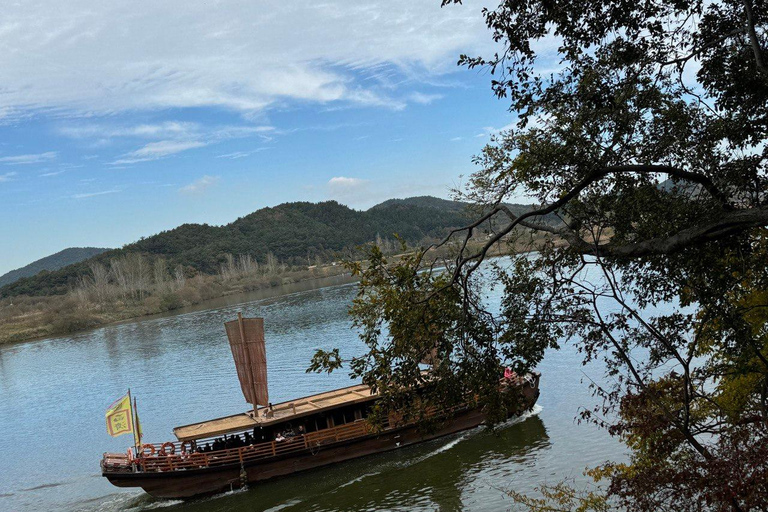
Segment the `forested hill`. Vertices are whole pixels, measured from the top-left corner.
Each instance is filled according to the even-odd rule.
[[[54,254],[40,259],[18,269],[10,271],[0,277],[0,286],[4,286],[14,282],[22,278],[33,276],[42,271],[53,271],[82,261],[110,250],[105,248],[85,247],[74,247],[65,249]]]
[[[383,209],[400,206],[414,206],[424,208],[430,208],[440,210],[446,212],[466,212],[470,204],[459,201],[446,200],[430,196],[419,196],[402,199],[390,199],[379,204],[371,208],[370,210]],[[518,216],[531,210],[533,206],[529,204],[508,203],[504,203],[512,213]],[[552,224],[557,224],[561,221],[553,214],[548,214],[538,219],[537,221]]]
[[[465,224],[467,220],[464,210],[451,202],[437,199],[428,206],[414,204],[408,200],[388,202],[365,211],[356,211],[334,201],[319,203],[296,202],[259,210],[224,226],[189,224],[145,238],[119,249],[109,251],[88,260],[51,272],[43,272],[0,288],[0,296],[7,297],[22,295],[47,295],[64,293],[84,275],[89,274],[89,263],[95,261],[109,265],[110,260],[132,253],[139,253],[154,259],[163,257],[171,270],[182,265],[187,273],[200,272],[210,274],[218,272],[227,255],[249,255],[263,263],[270,254],[287,265],[306,265],[336,259],[342,254],[351,255],[351,250],[360,245],[375,240],[377,236],[392,239],[394,232],[410,242],[443,236],[450,228]]]

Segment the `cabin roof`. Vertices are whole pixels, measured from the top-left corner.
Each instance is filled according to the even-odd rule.
[[[374,396],[368,386],[363,384],[347,387],[289,401],[273,404],[273,412],[271,416],[266,417],[267,408],[263,407],[258,409],[258,415],[254,418],[250,412],[214,419],[199,423],[176,427],[172,430],[179,441],[194,440],[208,438],[232,432],[248,430],[258,426],[268,426],[336,408],[340,406],[353,404],[368,401]]]

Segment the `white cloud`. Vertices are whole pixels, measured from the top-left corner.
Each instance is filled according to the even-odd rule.
[[[29,154],[10,156],[0,157],[0,163],[8,165],[21,165],[34,164],[48,162],[56,158],[57,152],[44,152],[46,153],[34,154]]]
[[[328,191],[331,198],[340,200],[357,199],[368,194],[368,190],[369,181],[357,178],[339,176],[331,178],[327,184]]]
[[[80,139],[96,139],[106,142],[114,138],[152,139],[159,140],[179,140],[204,139],[215,142],[229,139],[256,136],[266,140],[270,139],[270,133],[275,132],[275,127],[266,125],[221,125],[205,126],[199,123],[171,121],[154,124],[114,125],[102,123],[84,123],[74,124],[70,122],[58,128],[58,133],[71,138]]]
[[[206,126],[199,123],[172,121],[153,124],[113,125],[106,123],[68,123],[57,128],[60,134],[75,139],[94,139],[102,145],[108,145],[112,139],[119,138],[151,140],[142,147],[122,155],[110,165],[125,165],[154,160],[191,149],[237,138],[257,137],[263,141],[270,141],[276,131],[275,127],[267,125],[220,125]]]
[[[366,183],[368,181],[357,178],[343,177],[333,177],[328,181],[329,186],[339,189],[346,188],[351,188],[358,187]]]
[[[100,191],[96,192],[75,194],[70,197],[76,199],[81,199],[117,193],[121,191],[116,189],[112,189],[110,190]]]
[[[184,194],[197,194],[201,193],[210,188],[214,186],[220,181],[220,177],[214,176],[205,175],[197,180],[181,188],[179,191]]]
[[[0,69],[4,69],[0,113],[6,120],[40,112],[56,115],[87,114],[111,114],[119,111],[214,106],[252,114],[285,100],[346,103],[402,109],[408,102],[433,102],[433,95],[402,93],[400,83],[429,83],[454,69],[458,53],[487,53],[493,44],[481,15],[481,0],[465,0],[464,4],[441,9],[438,1],[329,0],[319,3],[308,0],[264,0],[257,2],[191,2],[180,0],[142,3],[140,10],[131,2],[68,1],[64,10],[58,0],[29,0],[4,4],[0,32]]]
[[[264,151],[270,148],[267,147],[262,147],[249,151],[238,151],[230,153],[218,155],[217,154],[216,158],[239,159],[247,157],[258,152]]]
[[[191,149],[202,147],[208,144],[201,141],[183,141],[166,140],[148,143],[139,149],[126,154],[121,158],[111,163],[114,165],[131,164],[141,162],[155,160]]]
[[[164,123],[115,126],[95,123],[83,124],[74,124],[70,122],[59,127],[57,131],[61,134],[69,137],[78,139],[99,137],[100,138],[128,137],[141,138],[166,138],[188,136],[193,133],[199,133],[201,127],[198,123],[169,121]]]
[[[7,172],[9,173],[0,174],[0,183],[5,182],[12,181],[13,177],[18,174],[15,172]]]
[[[444,96],[441,94],[427,94],[416,92],[409,94],[409,99],[415,103],[423,105],[428,105],[435,101],[443,98]]]
[[[67,171],[65,170],[61,170],[57,171],[54,171],[41,174],[40,173],[40,177],[50,177],[62,174],[63,173]]]
[[[515,123],[510,123],[499,128],[488,126],[482,128],[482,132],[478,133],[474,137],[478,138],[496,136],[503,132],[506,132],[514,128],[515,128]]]

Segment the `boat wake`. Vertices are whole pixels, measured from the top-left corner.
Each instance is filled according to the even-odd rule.
[[[340,489],[354,484],[361,481],[362,480],[367,477],[374,476],[375,476],[381,473],[377,470],[376,472],[368,473],[364,474],[353,479],[345,483],[338,486],[337,489]]]
[[[511,418],[505,422],[501,424],[501,428],[514,425],[523,421],[531,417],[538,415],[544,408],[540,405],[536,404],[531,410],[524,413],[518,416]]]
[[[447,451],[453,448],[462,442],[473,436],[483,432],[485,427],[481,425],[472,429],[459,434],[456,438],[452,439],[445,444],[426,454],[415,458],[399,465],[402,468],[409,467]],[[535,405],[532,409],[518,416],[513,417],[497,426],[496,429],[504,429],[524,421],[531,417],[539,414],[544,409],[539,405]]]
[[[292,507],[296,506],[302,503],[302,500],[298,499],[294,499],[289,501],[275,506],[268,509],[264,510],[264,512],[276,512]]]
[[[129,510],[141,511],[159,509],[177,505],[184,503],[184,500],[159,500],[154,502],[143,505]]]
[[[93,503],[91,506],[84,506],[82,501],[76,510],[86,512],[115,512],[129,510],[133,511],[138,510],[143,510],[147,503],[151,498],[142,491],[135,493],[131,493],[123,492],[85,501]]]

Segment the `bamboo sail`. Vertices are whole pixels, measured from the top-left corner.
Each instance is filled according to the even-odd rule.
[[[225,326],[242,391],[247,402],[253,404],[255,410],[258,405],[267,406],[269,402],[267,379],[267,366],[263,318],[244,318],[238,313],[238,320],[226,322]]]

